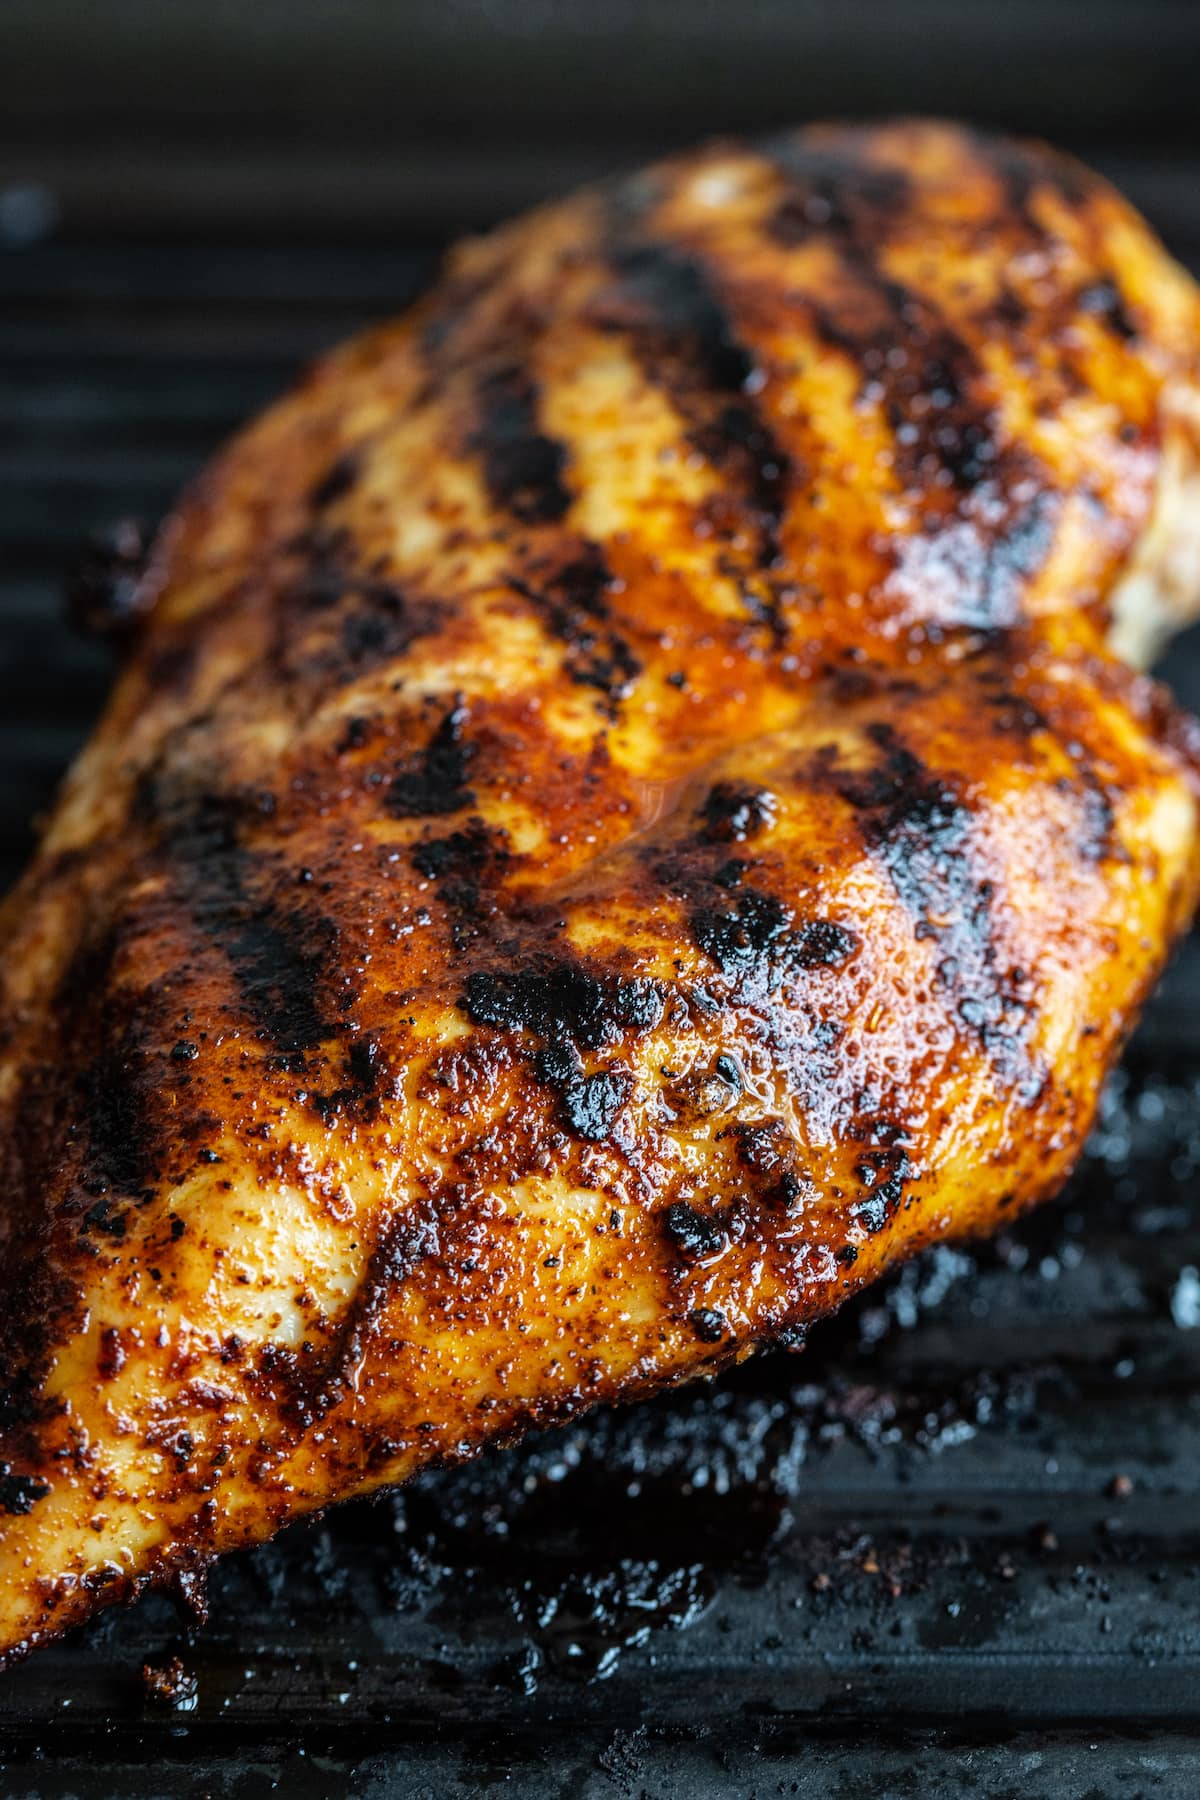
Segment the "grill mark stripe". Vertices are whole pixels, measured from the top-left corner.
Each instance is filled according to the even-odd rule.
[[[919,938],[935,942],[941,952],[935,979],[946,991],[957,1019],[972,1032],[1008,1079],[1029,1071],[1029,1059],[1023,1045],[1030,1009],[1007,983],[993,903],[994,885],[977,867],[972,840],[972,812],[947,779],[929,770],[888,724],[869,725],[867,733],[879,752],[879,760],[867,770],[842,770],[827,762],[813,770],[814,786],[825,780],[855,811],[865,847],[882,865]]]
[[[226,958],[243,1011],[287,1067],[303,1067],[305,1053],[337,1034],[335,1025],[325,1016],[319,1003],[322,985],[336,961],[336,926],[323,915],[280,907],[273,895],[260,899],[254,892],[254,857],[241,842],[228,797],[213,796],[179,809],[165,808],[168,822],[162,845],[170,876],[200,935]]]
[[[753,354],[737,337],[735,325],[719,294],[713,271],[701,257],[650,238],[624,236],[629,222],[615,220],[607,255],[615,277],[615,288],[597,304],[597,324],[628,331],[645,378],[664,394],[688,425],[690,442],[712,466],[727,475],[752,515],[758,539],[757,560],[760,570],[769,570],[780,561],[780,535],[794,472],[790,457],[755,404],[750,393],[758,370]]]
[[[998,437],[995,407],[977,397],[987,376],[974,351],[926,293],[918,294],[885,273],[881,259],[896,219],[910,212],[914,204],[910,183],[901,171],[876,167],[842,151],[781,138],[768,146],[771,159],[788,188],[766,229],[785,248],[817,236],[833,243],[851,283],[884,318],[856,329],[852,308],[805,297],[816,333],[830,347],[848,354],[884,407],[894,435],[898,464],[937,507],[940,477],[947,479],[934,538],[944,544],[957,525],[957,540],[947,548],[942,576],[955,588],[955,603],[964,623],[980,627],[1013,623],[1020,614],[1022,586],[1041,566],[1050,547],[1052,523],[1028,453],[1008,448]],[[930,540],[915,539],[917,578],[929,573]],[[1017,502],[1012,490],[1025,481],[1031,497]],[[986,517],[976,502],[987,498]],[[897,348],[910,353],[898,362]]]
[[[573,683],[597,689],[605,698],[610,719],[619,717],[619,703],[628,696],[642,671],[642,662],[614,619],[608,596],[614,580],[600,545],[580,539],[578,553],[547,578],[534,583],[523,576],[510,576],[510,586],[537,609],[546,627],[564,649],[564,669]]]
[[[493,503],[527,525],[553,523],[563,518],[571,505],[571,493],[564,480],[569,457],[565,445],[540,430],[538,386],[529,370],[515,364],[485,374],[476,387],[477,421],[468,446],[481,457],[485,482]]]

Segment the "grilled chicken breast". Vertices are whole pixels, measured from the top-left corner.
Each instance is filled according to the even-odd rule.
[[[295,1517],[592,1406],[717,1370],[763,1344],[799,1345],[810,1323],[903,1256],[946,1235],[984,1232],[1057,1188],[1082,1147],[1103,1078],[1198,896],[1200,737],[1131,667],[1200,599],[1195,502],[1200,301],[1143,224],[1102,182],[1049,151],[908,123],[810,130],[751,149],[719,145],[552,207],[454,253],[433,292],[405,317],[336,352],[224,454],[165,526],[140,582],[147,615],[112,701],[0,922],[0,1660]]]

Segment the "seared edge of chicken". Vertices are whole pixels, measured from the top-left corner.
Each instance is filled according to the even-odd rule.
[[[186,1573],[304,1513],[593,1405],[715,1370],[763,1343],[799,1344],[809,1323],[902,1256],[945,1235],[985,1231],[1057,1188],[1080,1150],[1104,1075],[1197,897],[1197,736],[1160,690],[1122,665],[1191,613],[1199,586],[1183,500],[1196,479],[1197,293],[1127,206],[1071,161],[932,124],[810,130],[755,149],[719,145],[550,208],[455,253],[433,293],[406,316],[336,353],[219,459],[165,530],[146,578],[158,601],[98,732],[71,775],[33,865],[1,915],[0,1662],[152,1581]]]

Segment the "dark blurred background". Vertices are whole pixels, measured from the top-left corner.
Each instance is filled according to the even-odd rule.
[[[137,1670],[180,1642],[165,1598],[44,1656],[0,1683],[0,1792],[47,1796],[468,1795],[867,1795],[1195,1798],[1200,1757],[1200,1062],[1200,944],[1194,939],[1139,1036],[1084,1174],[1067,1199],[976,1257],[941,1251],[848,1312],[800,1364],[764,1360],[720,1387],[558,1433],[369,1512],[359,1508],[229,1567],[216,1583],[213,1623],[185,1653],[200,1682],[196,1714],[183,1721],[142,1701]],[[276,0],[0,0],[0,892],[20,869],[40,810],[103,700],[113,663],[61,621],[62,576],[84,532],[134,514],[152,523],[217,444],[322,348],[416,293],[447,239],[591,177],[708,134],[760,131],[820,115],[935,112],[1056,139],[1113,176],[1190,266],[1200,271],[1200,4],[1190,0]],[[1195,641],[1173,650],[1167,672],[1193,703],[1200,697]]]
[[[0,10],[0,174],[9,183],[34,185],[68,237],[127,241],[437,240],[594,174],[706,133],[756,130],[821,114],[872,114],[897,109],[950,113],[1051,137],[1100,156],[1171,224],[1185,213],[1194,172],[1178,160],[1200,143],[1196,97],[1200,28],[1193,0],[645,0],[206,0],[10,0]]]

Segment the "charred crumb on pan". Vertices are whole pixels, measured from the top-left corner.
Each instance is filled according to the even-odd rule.
[[[516,363],[487,373],[477,385],[477,419],[468,444],[481,458],[486,484],[494,503],[528,526],[561,521],[572,502],[565,480],[568,458],[565,446],[541,430],[538,421],[538,386],[531,373]]]
[[[800,1324],[785,1324],[775,1330],[770,1340],[772,1347],[787,1353],[796,1354],[801,1352],[807,1347],[809,1331],[807,1326]]]
[[[477,754],[478,746],[468,740],[465,735],[469,714],[466,704],[459,698],[445,714],[425,748],[393,777],[387,793],[387,808],[394,817],[431,817],[455,813],[475,803],[475,795],[467,785],[467,770]]]

